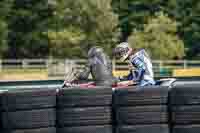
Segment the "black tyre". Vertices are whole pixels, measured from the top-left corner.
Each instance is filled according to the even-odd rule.
[[[8,129],[23,129],[38,128],[47,127],[51,127],[55,126],[56,122],[56,113],[55,109],[44,109],[42,110],[34,110],[26,111],[8,112],[3,112],[2,116],[3,118],[3,128]]]
[[[4,111],[3,110],[3,106],[2,108],[3,105],[3,102],[6,95],[7,95],[8,91],[0,90],[0,112]]]
[[[172,133],[199,133],[200,131],[200,125],[183,125],[181,126],[180,124],[179,126],[175,126],[173,129]]]
[[[136,125],[132,126],[121,126],[117,127],[117,129],[116,133],[169,133],[169,130],[168,125]]]
[[[196,124],[200,123],[200,106],[196,105],[194,107],[194,105],[192,106],[180,106],[172,107],[172,119],[173,123],[180,124],[193,124],[198,123]]]
[[[56,106],[56,89],[52,89],[43,88],[39,89],[29,89],[17,90],[8,92],[3,96],[2,103],[3,110],[10,111],[22,110],[27,109],[25,110],[32,109],[38,109],[47,108],[51,108]]]
[[[152,86],[148,86],[150,87],[141,87],[139,88],[135,87],[119,89],[116,89],[114,93],[114,104],[120,106],[126,106],[147,105],[156,105],[167,104],[168,100],[168,87]]]
[[[166,123],[168,122],[168,118],[167,107],[165,106],[143,106],[141,107],[118,107],[120,108],[116,111],[117,119],[117,123],[121,125],[127,125],[144,124],[155,124]]]
[[[14,130],[9,130],[1,132],[3,133],[56,133],[56,128],[52,127],[53,128],[48,127],[50,128],[46,128],[34,129],[26,129],[22,130],[24,129]]]
[[[111,105],[112,103],[112,89],[108,87],[109,88],[103,87],[97,87],[95,88],[89,88],[91,89],[85,88],[73,88],[60,90],[59,94],[58,95],[58,103],[57,103],[59,108],[66,107],[80,107],[87,106],[85,107],[92,106],[100,106]]]
[[[2,100],[6,92],[7,94],[7,91],[5,91],[1,90],[0,93],[0,133],[2,132],[2,126],[3,128],[2,123]]]
[[[61,128],[57,129],[57,133],[112,133],[112,126],[81,126],[79,127],[69,127]]]
[[[57,114],[58,126],[62,127],[67,126],[78,126],[83,125],[81,126],[94,125],[106,125],[111,124],[112,119],[111,116],[111,111],[110,107],[94,107],[90,108],[67,108],[59,110],[58,110]]]
[[[174,82],[173,85],[173,86],[177,87],[182,86],[195,87],[196,87],[200,86],[200,81],[196,79],[190,79],[192,78],[188,79],[185,80],[183,78],[181,81],[181,79]]]
[[[192,85],[187,85],[185,86],[179,86],[173,87],[173,88],[170,95],[170,99],[171,103],[169,104],[176,105],[196,105],[200,104],[200,86]]]

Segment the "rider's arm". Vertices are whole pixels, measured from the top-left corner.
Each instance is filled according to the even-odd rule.
[[[135,58],[133,61],[133,63],[136,67],[137,71],[137,75],[135,79],[132,79],[137,82],[141,81],[141,80],[144,75],[146,68],[144,64],[140,59],[141,58]]]
[[[87,80],[91,71],[91,66],[89,62],[88,62],[80,73],[77,74],[77,79],[80,80]]]
[[[126,81],[122,81],[117,83],[118,86],[128,86],[136,84],[133,80],[128,80]]]
[[[120,79],[118,83],[118,86],[128,86],[137,84],[138,83],[134,82],[135,76],[133,70],[130,70],[130,74],[129,72],[128,76],[126,76]]]
[[[124,76],[118,77],[118,80],[121,81],[132,80],[134,78],[133,75],[132,71],[130,71],[130,73],[126,76]]]

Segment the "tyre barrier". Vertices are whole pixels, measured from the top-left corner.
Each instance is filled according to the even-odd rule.
[[[56,90],[55,88],[49,89],[45,88],[41,88],[39,89],[25,89],[12,91],[8,91],[2,94],[1,97],[1,104],[2,112],[1,116],[2,124],[2,132],[5,133],[56,133]]]
[[[147,133],[145,132],[154,133],[198,133],[200,130],[200,85],[197,81],[195,84],[185,83],[186,84],[179,83],[174,85],[170,88],[165,86],[131,87],[114,89],[107,87],[85,88],[67,88],[61,89],[51,88],[23,89],[6,91],[0,92],[0,133]]]
[[[124,126],[118,126],[116,132],[117,133],[167,133],[169,132],[168,125],[164,125],[158,124],[159,125],[154,124],[152,125],[140,125]]]
[[[180,85],[174,86],[170,96],[170,106],[172,115],[172,133],[195,133],[200,132],[200,84],[192,84],[194,85],[188,84],[183,84],[185,85]]]
[[[130,88],[116,89],[114,93],[114,106],[116,113],[116,133],[144,133],[148,132],[157,133],[169,133],[168,124],[168,110],[167,106],[168,102],[168,88],[166,87],[153,86],[149,87],[144,87],[136,88],[138,87]]]
[[[3,132],[2,121],[2,111],[3,113],[2,108],[2,99],[5,92],[1,91],[0,94],[0,133]]]
[[[60,133],[112,133],[112,112],[111,108],[112,102],[112,88],[102,87],[90,88],[71,88],[63,89],[58,93],[57,102],[57,132]]]

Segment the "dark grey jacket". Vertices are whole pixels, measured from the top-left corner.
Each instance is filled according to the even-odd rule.
[[[90,49],[88,53],[88,62],[87,64],[81,73],[79,74],[78,79],[81,80],[87,80],[89,76],[90,72],[92,76],[92,77],[95,82],[97,86],[111,86],[113,83],[112,66],[112,62],[109,58],[104,52],[102,48],[96,47],[94,47]]]

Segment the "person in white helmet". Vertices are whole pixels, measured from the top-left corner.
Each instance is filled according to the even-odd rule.
[[[127,42],[123,42],[121,43],[115,47],[113,53],[115,57],[120,59],[122,61],[127,61],[127,59],[129,63],[132,64],[135,69],[135,71],[134,73],[130,73],[128,77],[129,77],[128,80],[129,81],[121,82],[121,84],[128,84],[126,85],[136,84],[140,86],[146,86],[153,85],[155,84],[153,70],[152,63],[150,58],[146,51],[143,49],[138,50],[136,51],[135,49],[131,48]],[[120,85],[120,82],[119,83]]]

